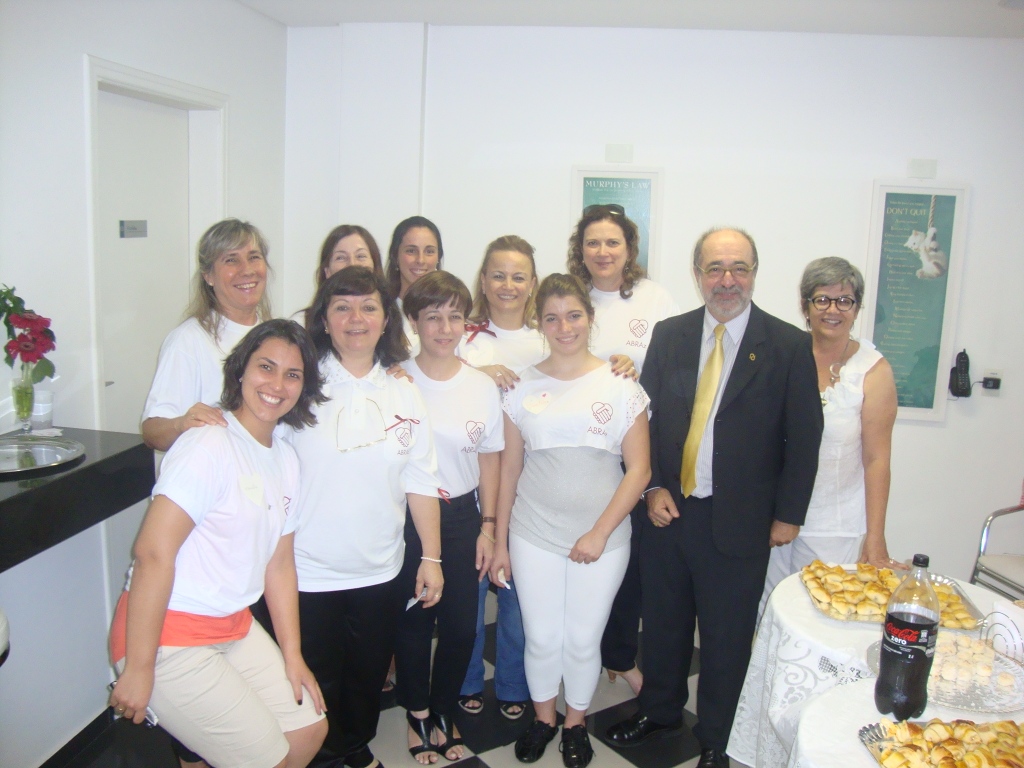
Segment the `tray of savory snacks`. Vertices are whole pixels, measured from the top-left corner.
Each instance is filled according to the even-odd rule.
[[[939,768],[1024,768],[1024,726],[1011,720],[981,723],[965,720],[945,722],[935,718],[928,722],[894,722],[884,717],[877,723],[865,726],[858,732],[860,740],[878,763],[886,768],[918,768],[932,766]]]
[[[838,565],[827,565],[818,559],[801,570],[800,577],[815,607],[826,616],[844,622],[856,621],[882,624],[889,598],[902,580],[902,576],[888,568],[877,568],[868,564],[857,564],[856,570],[846,570]],[[959,587],[954,579],[930,573],[931,581],[939,598],[941,607],[940,627],[947,629],[975,631],[984,617]]]
[[[1024,709],[1024,670],[1019,663],[994,649],[988,641],[961,633],[951,633],[939,631],[928,686],[929,700],[939,704],[981,713],[1006,713]],[[873,674],[878,675],[880,640],[867,647],[867,663]]]

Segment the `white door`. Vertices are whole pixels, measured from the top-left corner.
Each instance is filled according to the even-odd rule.
[[[95,213],[97,308],[99,330],[101,387],[101,429],[137,433],[142,409],[154,374],[159,347],[166,334],[180,322],[188,300],[188,286],[191,269],[189,233],[189,111],[100,90],[97,95],[97,188]],[[120,221],[145,221],[146,237],[121,237]]]

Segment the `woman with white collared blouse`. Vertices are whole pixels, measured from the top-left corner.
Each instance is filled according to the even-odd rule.
[[[412,382],[387,375],[385,368],[408,357],[400,314],[383,278],[362,267],[351,266],[333,275],[319,288],[309,313],[309,330],[318,353],[328,401],[315,410],[318,426],[294,434],[293,443],[300,460],[302,488],[295,548],[304,655],[323,689],[330,728],[324,747],[352,768],[365,768],[379,764],[368,746],[377,731],[380,693],[393,651],[398,621],[407,600],[422,599],[424,606],[434,606],[442,596],[442,574],[436,461],[425,404]],[[401,588],[398,577],[403,561],[407,504],[423,551],[412,594]]]

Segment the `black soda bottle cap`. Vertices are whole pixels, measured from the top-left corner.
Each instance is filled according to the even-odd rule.
[[[913,558],[913,566],[918,567],[929,568],[929,556],[924,554],[915,554]]]

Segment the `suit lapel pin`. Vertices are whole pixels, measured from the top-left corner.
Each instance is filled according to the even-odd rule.
[[[756,360],[756,356],[754,353],[750,353],[749,356],[750,361],[754,361]]]

